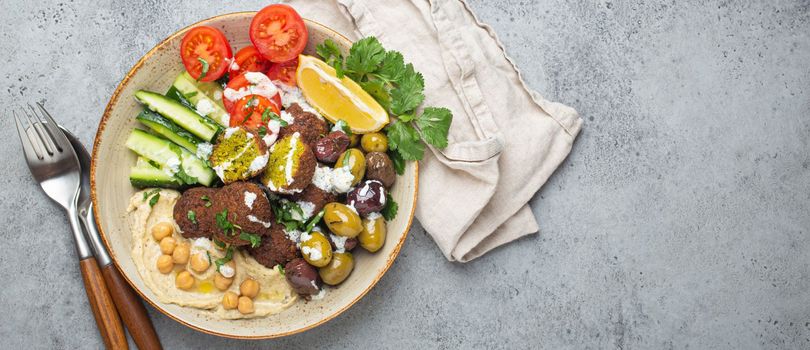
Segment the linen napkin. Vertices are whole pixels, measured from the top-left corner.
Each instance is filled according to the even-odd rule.
[[[416,211],[417,218],[448,260],[466,262],[516,238],[539,231],[528,202],[568,154],[583,122],[574,109],[545,99],[538,93],[526,87],[518,70],[507,55],[491,27],[481,23],[463,0],[286,0],[304,17],[314,19],[346,35],[352,40],[375,35],[386,49],[400,51],[425,77],[425,106],[441,106],[449,108],[454,116],[447,149],[439,150],[431,147],[420,164],[420,183]]]

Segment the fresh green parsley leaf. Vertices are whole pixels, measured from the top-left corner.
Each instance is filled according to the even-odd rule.
[[[398,210],[398,204],[394,200],[390,194],[386,194],[386,203],[381,212],[386,221],[391,221],[396,217]]]
[[[378,67],[385,57],[385,50],[380,43],[375,37],[366,37],[354,43],[351,48],[348,56],[345,61],[346,68],[349,72],[349,76],[356,81],[363,81],[366,74],[376,71]]]
[[[399,80],[405,72],[405,67],[403,55],[396,51],[387,51],[379,69],[376,73],[376,76],[388,82],[394,82]]]
[[[239,238],[246,241],[249,241],[252,248],[254,248],[258,247],[261,243],[261,236],[260,236],[256,234],[245,232],[243,232],[245,231],[241,232]]]
[[[352,134],[351,128],[349,126],[343,119],[339,119],[333,126],[343,131],[346,135],[351,136]]]
[[[234,224],[228,220],[228,210],[226,207],[222,212],[216,213],[215,216],[216,222],[219,228],[227,235],[231,236],[235,234],[235,229],[240,229],[242,228]]]
[[[225,257],[217,259],[214,262],[216,266],[216,271],[219,272],[221,266],[226,264],[227,263],[232,260],[233,256],[233,250],[234,252],[233,246],[228,245],[226,249]]]
[[[145,201],[150,197],[155,194],[160,192],[160,189],[154,189],[152,190],[143,192],[143,201]]]
[[[216,239],[212,239],[212,240],[216,246],[217,245],[220,248],[224,249],[226,246],[226,244],[225,243],[220,241]]]
[[[261,125],[258,129],[258,131],[259,137],[263,138],[267,133],[267,128],[263,125]]]
[[[272,110],[268,108],[263,112],[262,117],[262,122],[266,122],[270,120],[274,120],[278,122],[281,127],[285,127],[288,126],[288,122],[280,118],[280,116],[272,111]]]
[[[342,53],[340,49],[336,43],[329,38],[322,43],[316,46],[316,52],[326,63],[334,68],[339,71],[342,71],[343,57]],[[342,74],[337,75],[342,78]],[[339,66],[342,69],[338,69]]]
[[[384,81],[379,79],[373,79],[368,81],[358,83],[361,87],[373,97],[381,106],[387,110],[390,109],[391,101],[391,97],[390,93],[387,88]]]
[[[285,273],[285,269],[283,265],[277,263],[276,268],[279,272],[282,275],[286,275]]]
[[[193,210],[189,210],[187,213],[187,217],[193,224],[197,225],[198,223],[197,219],[196,214]]]
[[[399,152],[394,151],[390,151],[389,153],[388,151],[389,158],[391,159],[393,167],[398,175],[404,175],[405,161],[402,157]]]
[[[452,113],[448,108],[426,107],[420,116],[415,121],[421,132],[422,137],[424,141],[440,149],[447,147],[449,130],[452,119]]]
[[[193,91],[191,92],[184,95],[184,96],[189,99],[197,95],[198,93],[197,91]]]
[[[419,106],[423,101],[425,97],[423,93],[424,87],[424,80],[422,74],[415,71],[413,65],[409,63],[405,68],[402,78],[397,81],[398,84],[397,88],[391,90],[391,112],[396,115],[401,115],[411,112]]]
[[[209,251],[206,251],[206,253],[208,260],[209,266],[212,262],[211,256]]]
[[[209,64],[206,60],[201,57],[197,57],[198,61],[200,62],[202,66],[200,75],[197,79],[197,81],[200,81],[205,78],[209,70]]]
[[[212,203],[210,197],[206,195],[202,195],[204,196],[201,196],[201,201],[202,199],[205,203],[204,202],[205,207],[211,207],[212,205]]]
[[[396,120],[395,120],[386,128],[389,141],[389,145],[390,149],[397,151],[403,160],[418,160],[422,159],[424,152],[425,145],[419,141],[419,135],[415,128],[409,124]]]

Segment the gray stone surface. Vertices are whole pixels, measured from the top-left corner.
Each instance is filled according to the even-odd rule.
[[[464,265],[445,261],[429,237],[417,224],[392,269],[361,302],[325,326],[288,338],[259,342],[233,341],[195,332],[149,309],[166,348],[515,348],[810,348],[810,87],[810,4],[806,1],[682,2],[611,1],[601,2],[472,0],[471,7],[495,28],[531,85],[552,99],[577,107],[586,123],[570,157],[532,201],[543,231]],[[260,8],[265,2],[134,2],[0,1],[3,90],[0,99],[4,107],[27,101],[42,101],[89,145],[105,103],[121,77],[145,51],[179,27],[219,13]],[[6,223],[0,233],[4,249],[0,257],[0,348],[100,348],[100,341],[86,302],[64,216],[35,186],[23,162],[11,119],[6,112],[0,120],[0,159],[4,160],[0,209]]]

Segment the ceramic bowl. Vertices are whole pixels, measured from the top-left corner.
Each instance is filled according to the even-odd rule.
[[[144,55],[126,75],[111,97],[98,128],[92,154],[92,196],[98,228],[114,262],[131,285],[144,299],[162,313],[183,324],[206,333],[233,338],[274,338],[297,333],[317,326],[333,318],[353,305],[375,285],[394,261],[406,237],[413,218],[417,189],[417,164],[413,162],[407,165],[404,176],[399,177],[391,193],[399,205],[399,215],[388,224],[388,235],[384,248],[372,255],[359,248],[355,250],[356,262],[354,271],[347,280],[335,288],[331,288],[322,300],[306,302],[302,300],[280,314],[248,320],[222,320],[213,318],[197,309],[159,302],[151,290],[144,285],[131,258],[131,235],[126,218],[128,199],[136,190],[128,182],[128,172],[137,157],[125,147],[125,140],[133,128],[142,128],[134,118],[142,108],[133,96],[136,90],[167,91],[174,79],[184,69],[179,56],[179,47],[183,34],[196,25],[210,26],[223,30],[235,51],[249,44],[248,28],[255,12],[243,12],[223,15],[204,20],[182,29],[168,37]],[[314,21],[306,20],[310,38],[304,53],[314,55],[316,45],[326,39],[333,39],[347,52],[351,43],[346,37]]]

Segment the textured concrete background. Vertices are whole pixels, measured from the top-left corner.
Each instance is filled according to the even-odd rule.
[[[532,86],[550,98],[577,107],[586,123],[570,157],[532,201],[543,231],[464,265],[446,262],[422,228],[415,226],[398,260],[376,288],[353,308],[322,327],[290,338],[259,342],[232,341],[198,333],[150,310],[159,333],[167,349],[224,347],[261,348],[810,348],[810,75],[810,5],[807,1],[681,2],[612,1],[601,2],[473,0],[470,6],[494,27]],[[159,40],[186,24],[220,13],[261,8],[263,1],[215,2],[139,2],[3,1],[0,11],[2,106],[40,99],[89,145],[106,101],[125,72]],[[5,250],[0,256],[0,348],[99,348],[100,341],[86,301],[65,219],[34,184],[24,164],[11,118],[2,116],[0,158],[4,160],[0,209],[6,223],[0,234]]]

